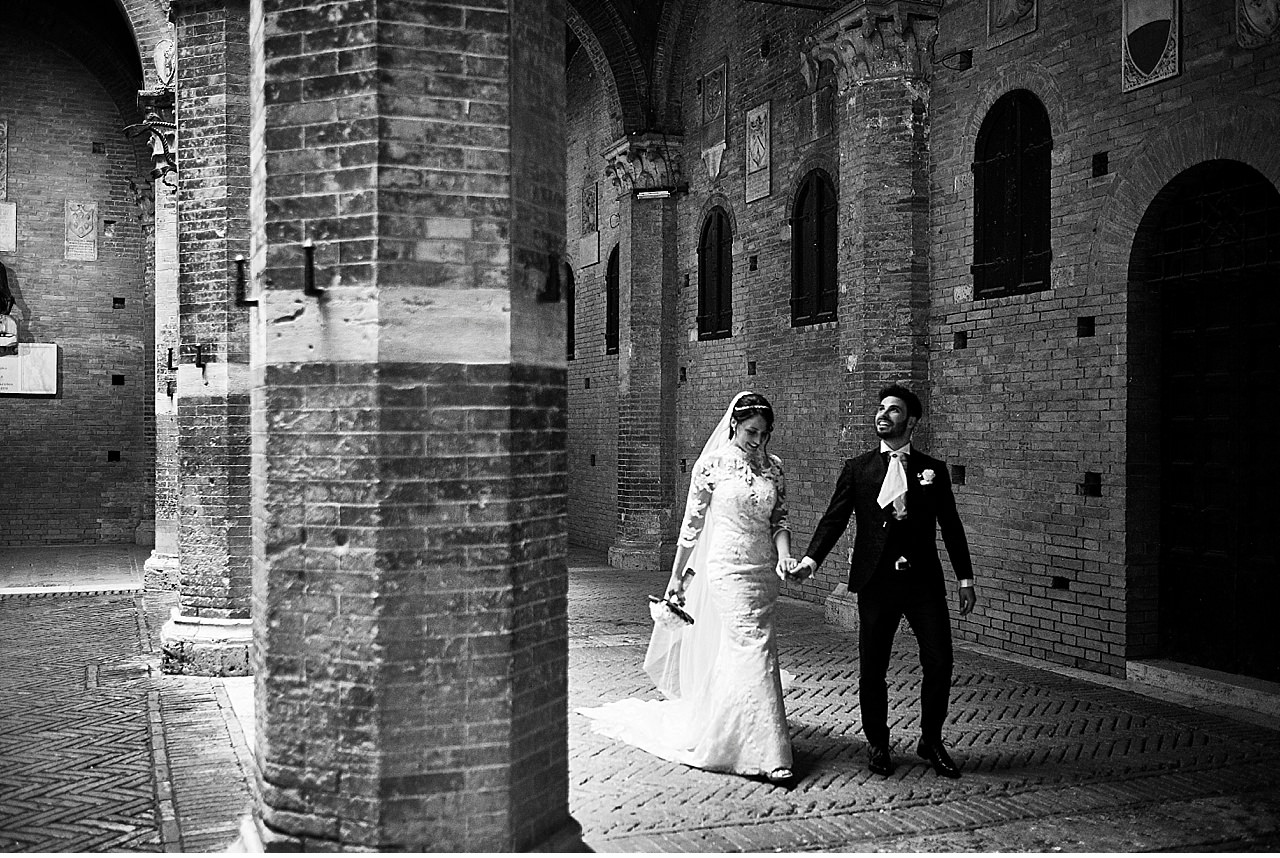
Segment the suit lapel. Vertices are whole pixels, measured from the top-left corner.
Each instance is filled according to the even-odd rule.
[[[886,473],[887,468],[878,450],[874,450],[865,455],[865,460],[863,464],[863,473],[864,483],[873,499],[877,496]]]
[[[887,467],[883,457],[878,450],[871,452],[869,459],[870,467],[873,473],[878,492],[880,482],[882,481],[887,471]]]
[[[876,512],[881,523],[885,524],[892,518],[891,513],[885,512],[879,505],[877,501],[880,489],[887,471],[887,466],[880,452],[878,447],[864,454],[860,478],[868,507]]]
[[[909,511],[922,500],[918,478],[919,471],[917,465],[919,453],[913,452],[908,456],[905,469],[908,487],[907,502]]]

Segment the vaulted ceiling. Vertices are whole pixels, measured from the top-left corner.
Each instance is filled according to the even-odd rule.
[[[673,130],[678,120],[678,94],[670,91],[678,37],[685,10],[700,2],[719,3],[723,0],[567,0],[566,69],[583,50],[607,81],[605,85],[619,113],[619,133],[653,130]],[[747,4],[782,6],[828,12],[845,4],[849,0],[743,0]]]
[[[77,59],[94,73],[116,103],[126,121],[137,117],[136,92],[142,87],[143,74],[137,46],[131,28],[114,0],[25,0],[21,2],[0,3],[0,25],[16,32],[26,32],[53,45]]]

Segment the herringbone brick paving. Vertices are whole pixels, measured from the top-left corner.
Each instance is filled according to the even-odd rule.
[[[940,779],[915,754],[920,678],[914,641],[904,624],[890,674],[891,726],[898,769],[887,779],[868,773],[857,707],[857,636],[824,623],[820,608],[783,599],[778,610],[780,661],[797,679],[786,698],[798,779],[789,789],[750,779],[688,769],[596,735],[578,714],[571,714],[571,806],[589,845],[600,851],[856,850],[968,848],[981,850],[1071,848],[1089,851],[1124,848],[1276,848],[1280,841],[1280,732],[960,649],[946,739],[965,776],[957,782]],[[641,667],[650,624],[644,595],[665,585],[666,573],[623,573],[596,567],[570,575],[570,708],[631,696],[657,696]],[[1243,815],[1247,823],[1182,831],[1180,824],[1198,815],[1210,820]],[[1125,814],[1150,818],[1164,814],[1163,826],[1133,826]],[[1169,807],[1182,807],[1182,815],[1165,814]],[[1137,834],[1120,835],[1122,823]]]
[[[914,754],[919,678],[912,638],[902,631],[890,678],[898,770],[888,779],[868,774],[858,719],[856,638],[826,623],[815,607],[783,599],[778,612],[781,659],[798,683],[786,696],[799,779],[790,788],[679,767],[595,735],[577,713],[570,714],[570,804],[588,845],[600,851],[1005,851],[1276,850],[1280,844],[1280,734],[1266,726],[962,649],[958,651],[948,739],[965,776],[958,782],[940,780]],[[158,669],[158,631],[176,601],[174,593],[0,597],[0,851],[220,851],[230,845],[249,806],[249,753],[220,679],[162,676]],[[654,692],[640,666],[651,625],[643,595],[662,586],[666,575],[600,569],[595,557],[578,555],[570,575],[570,707]]]
[[[0,600],[0,781],[0,851],[159,851],[162,842],[157,824],[147,714],[146,667],[138,632],[139,598],[131,596],[49,596]]]
[[[240,761],[247,751],[234,743],[239,734],[218,678],[172,677],[160,674],[159,631],[178,599],[173,591],[137,596],[110,592],[87,595],[56,593],[0,595],[0,826],[0,851],[59,852],[116,851],[222,851],[236,838],[240,818],[250,810],[247,775]],[[69,577],[65,566],[84,558],[85,547],[78,546],[62,555],[58,577]],[[128,551],[106,553],[132,564]]]

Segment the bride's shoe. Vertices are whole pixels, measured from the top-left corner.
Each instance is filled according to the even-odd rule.
[[[791,769],[787,768],[777,768],[768,773],[767,778],[770,782],[777,783],[782,783],[792,779],[794,775]]]

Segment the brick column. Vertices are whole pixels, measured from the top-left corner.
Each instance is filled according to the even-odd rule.
[[[560,292],[564,241],[563,62],[565,24],[560,0],[519,0],[485,5],[254,0],[253,279],[262,288],[253,348],[254,607],[258,774],[254,814],[242,828],[246,848],[272,850],[507,851],[580,848],[580,832],[568,813],[565,311]],[[307,241],[314,243],[314,291],[307,295]]]
[[[251,574],[250,559],[248,311],[235,303],[233,259],[248,248],[248,3],[244,0],[186,0],[175,7],[177,52],[179,341],[177,385],[180,605],[162,631],[164,672],[209,675],[243,675],[249,671]]]
[[[155,475],[155,541],[152,553],[144,565],[148,588],[175,589],[179,586],[178,508],[178,444],[176,371],[172,369],[180,352],[178,334],[179,310],[176,176],[172,173],[154,181],[154,263],[155,297],[154,339],[156,448]],[[168,134],[167,144],[171,153],[175,143],[174,135]]]
[[[680,138],[643,133],[619,142],[606,155],[606,172],[620,197],[618,417],[617,522],[616,538],[609,550],[610,565],[626,569],[653,569],[671,565],[682,505],[677,503],[675,488],[675,393],[677,384],[676,325],[676,202],[681,184],[677,156]]]
[[[845,369],[841,382],[842,458],[863,451],[871,439],[870,421],[879,389],[893,381],[905,383],[927,401],[928,355],[929,234],[928,135],[930,88],[929,42],[935,37],[941,0],[882,0],[878,2],[854,2],[822,21],[810,38],[804,57],[806,81],[818,81],[817,66],[826,61],[833,63],[838,85],[840,151],[839,276],[840,355]],[[845,625],[856,626],[856,606],[842,583],[828,599],[826,616]]]
[[[886,383],[897,380],[914,386],[923,397],[927,373],[928,258],[928,200],[929,42],[936,33],[941,0],[883,0],[879,2],[854,2],[822,22],[811,37],[805,56],[808,80],[817,81],[816,66],[825,61],[833,62],[839,87],[840,123],[840,245],[839,249],[841,354],[847,367],[842,386],[842,413],[851,432],[844,432],[849,454],[862,449],[876,393]]]

